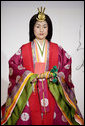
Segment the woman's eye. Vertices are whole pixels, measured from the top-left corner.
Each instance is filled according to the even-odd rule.
[[[39,26],[37,26],[35,27],[39,28]]]

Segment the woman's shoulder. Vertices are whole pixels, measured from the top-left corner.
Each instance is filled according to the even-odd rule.
[[[51,42],[55,47],[57,45],[58,47],[59,56],[60,55],[65,55],[70,58],[71,58],[71,57],[67,51],[66,52],[66,48],[65,50],[64,47],[58,44],[57,43],[56,41],[56,43],[52,42]]]
[[[63,47],[56,42],[54,42],[50,41],[51,45],[58,46],[59,50],[64,50]]]
[[[21,48],[26,46],[31,45],[31,42],[28,42],[24,44],[21,46]]]

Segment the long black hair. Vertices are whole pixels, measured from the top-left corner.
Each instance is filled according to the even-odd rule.
[[[34,30],[34,26],[37,20],[36,18],[38,17],[38,14],[36,14],[30,19],[29,26],[29,41],[33,41],[35,39]],[[47,40],[50,41],[52,37],[53,27],[52,26],[52,22],[48,15],[45,14],[45,19],[46,17],[45,21],[47,22],[48,26],[48,35],[46,37]]]

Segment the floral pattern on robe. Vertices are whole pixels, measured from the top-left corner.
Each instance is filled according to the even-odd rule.
[[[14,88],[22,78],[22,76],[26,76],[29,74],[27,73],[32,73],[32,72],[28,70],[24,67],[23,66],[22,50],[22,46],[17,52],[18,53],[16,53],[10,58],[9,63],[9,83],[10,81],[8,88],[8,96],[10,96],[12,91]],[[58,70],[59,76],[62,78],[63,77],[66,83],[68,88],[66,89],[73,88],[74,88],[74,85],[72,84],[71,75],[71,66],[72,60],[70,56],[68,54],[63,48],[58,46]],[[29,106],[25,106],[25,107],[22,114],[21,115],[19,120],[20,120],[20,123],[21,122],[25,121],[25,125],[27,121],[27,124],[31,124],[31,120],[30,119],[29,121],[30,117],[28,113],[26,113],[26,109],[28,109],[29,110],[29,114],[30,112]],[[67,122],[64,124],[68,125],[67,121],[64,119],[66,118],[61,115],[61,119],[63,122]],[[56,118],[56,113],[54,113],[54,119]],[[55,122],[54,120],[54,125],[55,125],[56,120]],[[18,121],[17,125],[18,125],[19,121]],[[32,51],[34,52],[33,49]]]
[[[30,73],[32,72],[28,70],[24,67],[23,66],[23,61],[22,57],[21,48],[10,58],[9,63],[9,83],[10,81],[8,89],[8,94],[9,96],[11,92],[14,87],[18,82],[23,74],[25,75],[23,76],[27,76],[29,72]]]
[[[13,88],[16,83],[17,85],[18,80],[19,80],[21,75],[26,71],[30,72],[29,73],[32,71],[25,70],[27,69],[23,67],[23,62],[21,48],[10,58],[9,63],[9,80],[10,84],[9,82],[8,94],[10,94],[10,92]],[[72,84],[71,77],[71,65],[72,61],[71,58],[65,50],[61,47],[59,47],[58,63],[58,71],[60,76],[63,76],[66,82],[70,88],[74,88],[74,85]]]

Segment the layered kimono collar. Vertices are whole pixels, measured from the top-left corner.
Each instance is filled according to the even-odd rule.
[[[37,45],[37,49],[38,53],[37,51],[40,61],[40,62],[44,62],[45,60],[45,55],[46,45],[45,47],[46,43],[46,40],[43,40],[43,44],[41,45],[38,39],[35,39],[35,44]]]
[[[41,45],[38,39],[35,39],[36,42],[40,47],[43,52],[43,48],[44,46],[45,41],[44,39]]]

